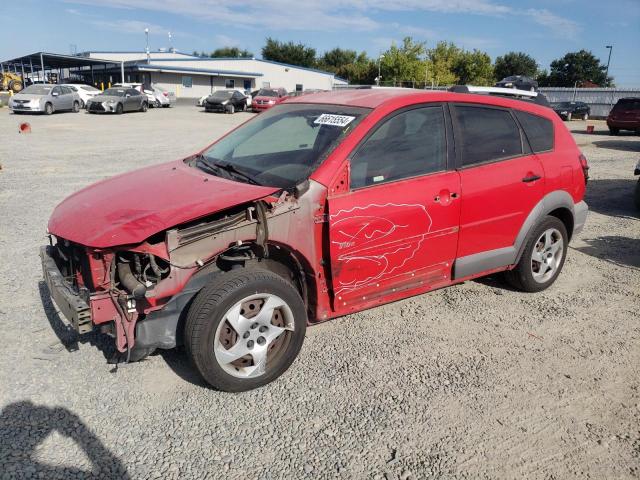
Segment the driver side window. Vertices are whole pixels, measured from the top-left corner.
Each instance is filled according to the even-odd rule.
[[[351,160],[351,188],[354,189],[440,171],[446,169],[446,142],[444,112],[442,106],[430,106],[408,110],[397,114],[385,120],[364,143],[360,145]]]

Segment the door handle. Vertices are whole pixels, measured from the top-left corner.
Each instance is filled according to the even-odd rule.
[[[530,175],[523,178],[522,177],[522,182],[528,183],[536,181],[541,179],[541,176],[537,175],[533,174],[535,175]]]
[[[456,192],[452,192],[450,193],[443,190],[439,193],[441,194],[435,196],[434,198],[434,202],[438,203],[442,203],[444,205],[448,205],[450,201],[450,200],[458,198],[459,194]]]

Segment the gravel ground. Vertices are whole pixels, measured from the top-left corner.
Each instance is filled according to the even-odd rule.
[[[54,206],[64,197],[87,184],[124,171],[185,156],[250,116],[206,114],[190,104],[176,108],[115,116],[60,114],[49,117],[15,116],[0,108],[0,316],[5,346],[0,366],[0,478],[228,478],[235,479],[346,478],[414,479],[431,478],[638,478],[640,474],[640,219],[632,204],[633,168],[640,155],[639,136],[608,137],[603,122],[596,122],[596,134],[586,136],[584,121],[569,124],[592,166],[587,200],[592,210],[583,233],[572,243],[563,272],[553,287],[542,294],[520,294],[491,278],[459,285],[310,327],[300,357],[281,379],[260,390],[234,395],[206,389],[179,350],[160,353],[141,363],[115,368],[104,361],[110,344],[97,334],[77,339],[61,320],[42,289],[38,249],[45,241],[45,225]],[[18,134],[19,121],[30,121],[33,133]]]

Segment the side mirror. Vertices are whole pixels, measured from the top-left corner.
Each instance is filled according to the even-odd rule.
[[[60,95],[59,94],[58,92],[52,92],[52,96],[56,97]]]
[[[126,94],[126,98],[129,98],[131,95],[130,94]]]

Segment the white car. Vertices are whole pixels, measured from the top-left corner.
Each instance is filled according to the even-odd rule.
[[[101,93],[99,89],[88,85],[82,84],[65,84],[61,85],[69,88],[78,94],[81,100],[81,108],[84,108],[89,100],[93,97]]]
[[[153,105],[150,101],[150,106],[169,108],[173,102],[175,98],[175,93],[171,92],[161,89],[153,84],[150,90],[145,90],[144,93],[149,97],[150,93],[154,97]]]

